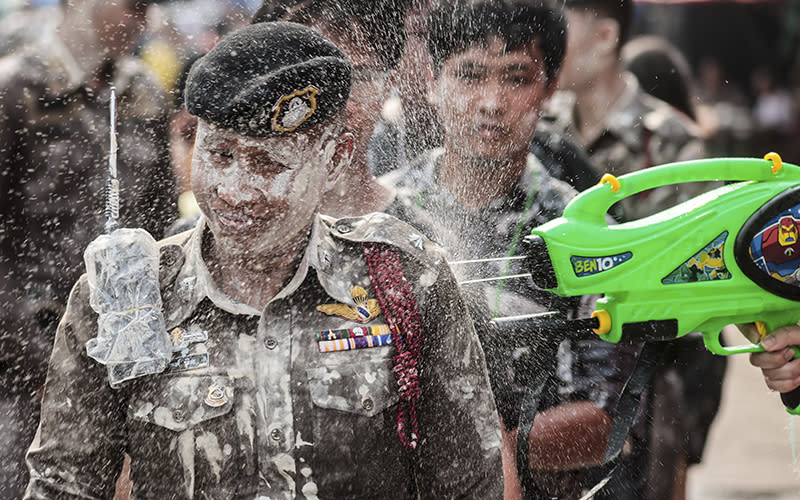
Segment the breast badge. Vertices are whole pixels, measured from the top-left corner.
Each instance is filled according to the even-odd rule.
[[[380,307],[376,299],[369,299],[366,290],[359,285],[351,289],[350,294],[355,304],[355,307],[344,304],[329,304],[317,306],[317,310],[331,316],[335,316],[360,323],[367,323],[379,315],[381,311]]]

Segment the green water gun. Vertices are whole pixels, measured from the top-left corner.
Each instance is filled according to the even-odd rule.
[[[607,174],[598,185],[586,190],[569,203],[562,216],[534,229],[526,239],[532,278],[536,285],[564,297],[603,293],[591,318],[592,330],[608,342],[666,340],[701,331],[707,348],[715,354],[724,355],[764,351],[759,344],[723,347],[718,336],[725,325],[755,322],[763,338],[768,331],[800,321],[800,167],[782,162],[778,155],[770,152],[764,159],[730,158],[682,162],[655,167],[616,178]],[[725,180],[725,185],[651,216],[617,225],[607,224],[608,208],[625,198],[658,187],[682,183]],[[800,414],[800,389],[781,396],[790,413]],[[800,357],[800,349],[795,347],[795,357]]]

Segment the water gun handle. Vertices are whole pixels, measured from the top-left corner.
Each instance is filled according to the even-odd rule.
[[[800,387],[799,387],[787,393],[781,393],[781,399],[788,412],[795,415],[800,415]]]
[[[752,158],[730,158],[699,160],[688,162],[680,162],[654,167],[628,174],[618,179],[607,173],[598,185],[585,191],[565,208],[563,216],[570,219],[584,220],[602,225],[606,225],[606,214],[612,205],[632,195],[658,187],[690,182],[723,181],[769,181],[784,178],[795,178],[798,174],[798,167],[787,163],[783,163],[776,153],[768,153],[764,159]]]
[[[703,332],[703,337],[706,347],[713,353],[719,355],[728,355],[735,354],[765,352],[765,349],[759,344],[755,343],[737,346],[722,346],[719,339],[719,332]],[[781,393],[781,399],[789,414],[800,415],[800,387],[799,387],[787,393]],[[775,329],[771,326],[762,322],[758,321],[755,324],[761,338],[767,335],[767,333]],[[800,358],[800,346],[792,346],[795,359]]]

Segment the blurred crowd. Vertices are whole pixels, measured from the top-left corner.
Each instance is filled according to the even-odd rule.
[[[788,162],[800,156],[800,58],[796,54],[800,29],[800,7],[793,1],[740,2],[719,0],[706,2],[643,2],[636,4],[631,39],[624,51],[626,61],[649,93],[673,105],[698,125],[711,156],[761,156],[769,150],[779,151]],[[136,53],[153,70],[162,86],[175,99],[176,109],[180,109],[181,85],[192,62],[205,53],[227,32],[247,24],[261,3],[257,0],[178,0],[149,7],[147,29],[137,44]],[[408,18],[407,54],[397,71],[396,86],[383,106],[383,119],[377,128],[397,127],[400,119],[415,130],[405,136],[413,142],[421,135],[426,146],[436,142],[438,133],[429,109],[420,110],[409,104],[418,100],[400,96],[422,97],[424,78],[409,77],[418,69],[414,63],[424,49],[424,18],[418,14]],[[34,42],[44,26],[57,24],[60,18],[58,0],[3,0],[0,4],[0,55],[9,53],[22,44]],[[409,159],[391,157],[392,168],[384,162],[378,133],[371,151],[371,168],[380,175]],[[175,140],[172,146],[176,160],[183,163],[191,148]],[[192,136],[181,118],[175,125],[175,138]],[[180,185],[186,188],[186,180],[178,167]],[[411,151],[421,151],[422,145],[410,144]]]
[[[574,193],[596,183],[601,169],[619,175],[661,163],[701,157],[757,156],[776,150],[788,163],[800,160],[800,6],[797,2],[634,2],[631,33],[617,29],[608,61],[620,58],[625,72],[594,66],[590,59],[568,58],[561,72],[560,89],[541,110],[543,118],[531,141],[525,136],[521,156],[528,169],[537,161],[543,176],[553,176],[552,197],[540,201],[535,189],[519,199],[504,200],[504,209],[520,201],[519,224],[506,234],[514,249],[530,208],[543,218],[525,221],[535,226],[556,216]],[[151,212],[142,224],[158,238],[192,228],[200,215],[189,181],[197,119],[185,110],[183,89],[191,66],[227,34],[251,23],[255,13],[266,20],[289,19],[314,25],[314,21],[297,14],[310,2],[296,2],[282,11],[262,12],[262,0],[130,1],[140,15],[129,52],[114,63],[134,54],[136,63],[99,66],[75,92],[68,88],[76,70],[93,56],[76,53],[75,46],[90,46],[80,28],[63,37],[74,58],[54,56],[66,69],[54,79],[70,91],[53,97],[46,88],[34,101],[43,104],[42,116],[55,109],[67,110],[31,135],[36,138],[58,130],[64,116],[81,123],[105,145],[108,123],[103,119],[108,88],[97,81],[107,78],[130,86],[117,89],[148,123],[122,142],[120,156],[135,156],[138,178],[128,182],[130,206]],[[335,216],[360,215],[370,208],[390,211],[407,187],[415,193],[442,194],[423,175],[453,161],[440,147],[453,144],[446,125],[455,128],[465,110],[451,104],[445,91],[434,92],[442,77],[428,55],[426,17],[435,1],[417,0],[400,22],[405,30],[405,46],[388,63],[380,56],[351,48],[359,43],[389,51],[366,32],[342,39],[355,70],[347,110],[355,137],[354,169],[364,167],[328,194],[324,213]],[[23,403],[31,406],[26,418],[39,419],[32,397],[42,384],[48,351],[69,287],[83,270],[76,268],[55,285],[46,274],[64,265],[51,240],[57,232],[72,243],[70,258],[77,257],[93,236],[76,208],[97,209],[97,204],[76,205],[73,197],[99,190],[105,171],[77,178],[87,184],[71,193],[67,180],[53,203],[64,202],[72,218],[56,225],[51,233],[41,228],[33,245],[19,227],[47,224],[49,213],[31,208],[51,186],[49,179],[21,173],[17,184],[39,189],[14,192],[3,203],[27,207],[19,212],[32,220],[2,220],[0,234],[11,235],[1,245],[6,255],[32,254],[53,269],[38,270],[41,288],[29,284],[29,276],[0,261],[11,285],[0,290],[0,303],[12,303],[23,289],[25,310],[7,320],[9,324],[31,312],[38,319],[29,338],[42,338],[41,346],[14,346],[40,368],[35,375],[21,375],[12,369],[19,360],[0,357],[0,367],[26,380],[13,402],[0,407],[0,419],[12,417]],[[707,429],[716,412],[724,364],[707,358],[693,347],[682,353],[678,348],[657,372],[645,413],[653,424],[633,430],[642,447],[632,452],[631,461],[667,464],[678,472],[665,479],[634,464],[622,464],[630,474],[617,482],[648,482],[651,491],[639,498],[660,498],[655,492],[664,480],[673,500],[682,499],[686,467],[700,461]],[[0,72],[17,55],[50,50],[48,34],[87,0],[76,0],[67,7],[55,0],[0,0],[0,58]],[[660,199],[657,191],[612,215],[623,223],[695,195],[696,191],[673,192]],[[655,444],[671,432],[686,433],[693,424],[701,435],[677,456],[658,455]],[[696,376],[717,381],[705,392],[691,393],[697,383],[682,371],[681,389],[670,392],[675,366],[693,364],[708,371]],[[691,415],[699,420],[679,429],[665,408],[675,403],[691,406],[701,399],[709,404]],[[80,164],[71,145],[63,152],[57,146],[32,144],[31,161],[50,155]],[[451,234],[453,253],[477,251],[463,235],[476,228],[476,221],[464,219],[464,232]],[[68,115],[78,100],[96,115],[93,120]],[[607,498],[637,498],[616,493],[632,486],[611,484]],[[7,438],[27,447],[32,435],[15,436],[7,427]],[[147,105],[147,97],[164,98],[165,109]],[[489,231],[501,226],[487,216],[479,219]],[[508,185],[520,190],[524,180],[518,171]],[[29,324],[7,328],[14,336],[31,328]],[[612,99],[627,100],[627,109],[612,109]],[[611,75],[608,87],[601,90],[595,80]],[[507,240],[486,252],[505,252]],[[577,12],[585,7],[576,0],[567,3]],[[56,65],[30,69],[44,74]],[[132,119],[123,106],[119,120]],[[153,185],[140,185],[152,172]],[[638,95],[639,88],[660,102]],[[581,346],[586,351],[599,352],[603,348]],[[455,216],[438,226],[455,225]],[[102,50],[128,52],[110,45]],[[499,189],[498,199],[513,191]],[[593,97],[609,101],[590,105]],[[454,214],[464,208],[453,202]],[[104,157],[98,146],[91,154]],[[19,132],[5,129],[8,138]],[[593,471],[598,479],[607,471]],[[662,101],[672,106],[665,113]],[[602,122],[611,115],[617,122]],[[10,476],[25,477],[9,469]],[[18,102],[31,101],[23,94]]]
[[[798,4],[786,1],[743,2],[716,1],[689,3],[639,3],[633,30],[642,35],[656,36],[666,40],[675,48],[674,60],[682,60],[676,69],[689,84],[689,106],[677,106],[697,122],[707,140],[707,146],[711,156],[761,156],[769,150],[779,151],[788,159],[797,157],[800,109],[800,58],[797,51],[798,33]],[[665,76],[661,82],[653,82],[649,91],[668,102],[673,102],[668,93],[674,92],[674,77]]]

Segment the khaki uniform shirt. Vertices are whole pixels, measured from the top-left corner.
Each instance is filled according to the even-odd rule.
[[[165,374],[141,378],[118,390],[109,388],[105,368],[87,357],[85,344],[96,332],[97,315],[90,309],[85,276],[73,288],[66,315],[58,330],[46,387],[39,433],[28,454],[31,481],[27,498],[111,498],[125,451],[132,457],[133,498],[176,499],[332,499],[501,498],[502,492],[499,428],[482,352],[454,282],[438,248],[407,225],[382,213],[337,221],[320,215],[297,273],[287,286],[260,312],[225,295],[216,287],[200,255],[204,221],[194,230],[161,242],[161,279],[167,329],[182,328],[187,345],[177,352]],[[418,404],[420,440],[415,451],[404,451],[397,434],[398,392],[392,365],[393,345],[324,353],[316,334],[330,330],[387,324],[382,314],[365,325],[319,312],[315,306],[334,303],[353,304],[349,291],[359,284],[374,298],[361,246],[366,241],[395,245],[420,308],[425,330],[420,372],[421,395]]]
[[[706,155],[704,143],[696,126],[687,118],[666,103],[645,93],[632,74],[625,74],[626,89],[607,115],[603,128],[593,137],[582,137],[575,127],[575,94],[568,91],[557,91],[549,102],[547,111],[540,122],[540,127],[563,134],[587,152],[592,162],[598,168],[597,179],[605,173],[619,176],[653,166],[675,162],[702,158]],[[690,183],[658,188],[624,200],[621,208],[622,212],[615,213],[618,219],[632,220],[653,214],[665,208],[689,199],[709,189],[709,183]]]

